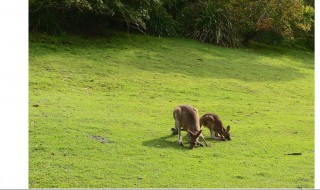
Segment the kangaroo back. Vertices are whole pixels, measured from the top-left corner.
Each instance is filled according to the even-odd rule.
[[[179,135],[178,140],[179,144],[183,146],[181,134],[181,128],[186,131],[188,131],[188,135],[191,149],[197,144],[199,144],[198,139],[201,134],[202,130],[200,128],[200,123],[197,109],[192,107],[193,106],[185,105],[181,105],[183,106],[179,106],[174,109],[173,114],[175,121],[175,130]]]
[[[230,126],[227,126],[227,129],[225,129],[222,122],[218,116],[219,115],[217,115],[213,113],[206,113],[208,114],[204,114],[200,119],[200,127],[203,126],[207,127],[210,131],[211,137],[212,138],[214,139],[220,135],[220,136],[222,139],[220,140],[224,140],[224,138],[228,140],[231,140],[229,130],[230,132]]]

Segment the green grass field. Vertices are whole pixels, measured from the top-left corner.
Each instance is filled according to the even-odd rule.
[[[255,44],[243,49],[229,49],[186,39],[160,38],[131,34],[129,39],[126,34],[119,33],[111,38],[94,37],[30,35],[29,44],[29,188],[114,188],[118,187],[139,188],[280,188],[314,188],[314,53]],[[208,112],[213,112],[219,115],[225,125],[230,125],[232,141],[220,142],[211,140],[209,130],[204,128],[204,135],[211,147],[197,147],[192,150],[178,145],[178,137],[172,135],[170,130],[174,125],[172,113],[174,107],[183,104],[190,104],[197,108],[200,116]],[[182,132],[184,143],[187,143],[186,132]],[[301,155],[286,155],[291,153],[301,153]]]

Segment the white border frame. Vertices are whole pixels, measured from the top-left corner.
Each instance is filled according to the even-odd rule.
[[[28,189],[28,1],[14,0],[8,0],[6,1],[0,1],[0,24],[1,28],[0,43],[1,56],[0,57],[0,112],[0,148],[1,154],[0,159],[0,189]]]

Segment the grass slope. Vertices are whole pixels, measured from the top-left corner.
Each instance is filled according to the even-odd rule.
[[[31,34],[29,52],[29,182],[31,188],[53,188],[83,187],[87,188],[124,187],[236,188],[278,188],[282,187],[295,188],[314,188],[314,61],[312,53],[258,45],[245,49],[229,49],[201,43],[191,40],[158,38],[131,34],[130,39],[124,34],[118,34],[112,38],[84,38],[77,36],[67,36],[57,37]],[[232,142],[217,142],[209,139],[209,130],[204,128],[204,134],[211,146],[189,150],[178,145],[177,136],[171,135],[170,128],[174,126],[172,114],[173,108],[181,104],[190,104],[198,108],[200,116],[207,112],[218,113],[225,125],[231,124]],[[297,152],[303,155],[285,155]],[[183,139],[187,143],[186,132]]]

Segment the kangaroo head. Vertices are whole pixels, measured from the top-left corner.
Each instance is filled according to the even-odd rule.
[[[188,148],[193,149],[196,144],[198,143],[198,139],[201,134],[202,130],[198,131],[196,134],[192,133],[189,129],[188,132],[190,147]]]
[[[231,140],[230,135],[230,126],[229,125],[225,128],[227,129],[222,131],[224,131],[224,135],[225,139],[230,140]]]

